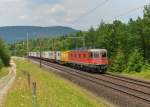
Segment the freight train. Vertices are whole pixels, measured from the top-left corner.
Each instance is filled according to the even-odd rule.
[[[85,71],[94,71],[102,73],[105,73],[107,70],[108,65],[107,50],[105,49],[90,49],[86,50],[78,50],[62,51],[46,51],[39,53],[41,52],[29,52],[28,55],[29,57],[34,58],[43,58],[41,59],[46,60],[48,61],[57,63],[68,66],[73,68],[78,69]]]

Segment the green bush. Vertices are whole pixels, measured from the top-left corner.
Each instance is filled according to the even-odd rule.
[[[146,71],[150,72],[150,64],[147,62],[149,61],[145,62],[145,63],[142,68],[141,71],[143,71],[148,72]]]
[[[130,72],[135,71],[136,72],[140,72],[142,67],[144,63],[144,59],[141,53],[138,49],[135,49],[134,51],[129,54],[128,62],[126,71]]]
[[[3,66],[3,62],[1,58],[0,59],[0,70]]]
[[[0,56],[2,63],[3,61],[4,66],[9,66],[10,56],[10,52],[8,47],[1,38],[0,41]]]
[[[123,72],[126,66],[125,61],[125,57],[124,53],[120,50],[116,53],[116,55],[112,60],[112,64],[111,62],[110,68],[111,72]]]

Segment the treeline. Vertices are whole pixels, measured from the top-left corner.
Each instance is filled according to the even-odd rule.
[[[43,38],[34,39],[29,41],[29,50],[32,51],[39,51],[41,45],[43,51],[52,50],[68,50],[82,48],[104,48],[108,50],[109,64],[110,62],[109,70],[113,72],[128,72],[133,71],[140,72],[144,67],[145,69],[149,68],[150,58],[150,6],[145,6],[143,13],[144,11],[144,13],[142,18],[138,17],[137,20],[130,19],[128,23],[124,23],[118,20],[116,20],[112,23],[106,23],[102,21],[97,29],[95,29],[92,27],[86,32],[79,32],[73,35],[67,35],[57,38],[49,38],[41,39]],[[21,41],[11,45],[11,50],[16,50],[14,54],[19,55],[26,55],[26,43],[25,41]]]
[[[10,51],[8,46],[0,37],[0,69],[4,66],[9,66],[10,56]]]

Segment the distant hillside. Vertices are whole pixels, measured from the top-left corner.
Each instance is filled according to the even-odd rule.
[[[51,27],[47,27],[31,26],[8,26],[4,27],[0,27],[0,37],[1,37],[8,42],[13,42],[13,41],[26,39],[27,31],[29,34],[29,38],[42,37],[46,37],[59,36],[63,35],[77,32],[77,30],[67,27],[59,26]]]

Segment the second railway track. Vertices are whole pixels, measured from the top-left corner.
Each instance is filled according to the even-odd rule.
[[[114,75],[112,74],[102,74],[102,75],[94,73],[83,72],[79,70],[74,69],[64,66],[56,64],[46,61],[43,60],[42,62],[46,65],[66,73],[71,76],[77,77],[93,83],[98,86],[102,86],[106,88],[108,88],[116,92],[116,93],[123,94],[123,96],[130,98],[130,96],[132,100],[138,102],[139,104],[138,106],[138,104],[134,107],[141,107],[143,104],[143,107],[150,107],[150,82],[139,80],[134,79],[126,77]],[[39,60],[37,59],[33,59],[37,61]],[[129,107],[125,105],[124,107]],[[134,99],[136,100],[133,100]]]

